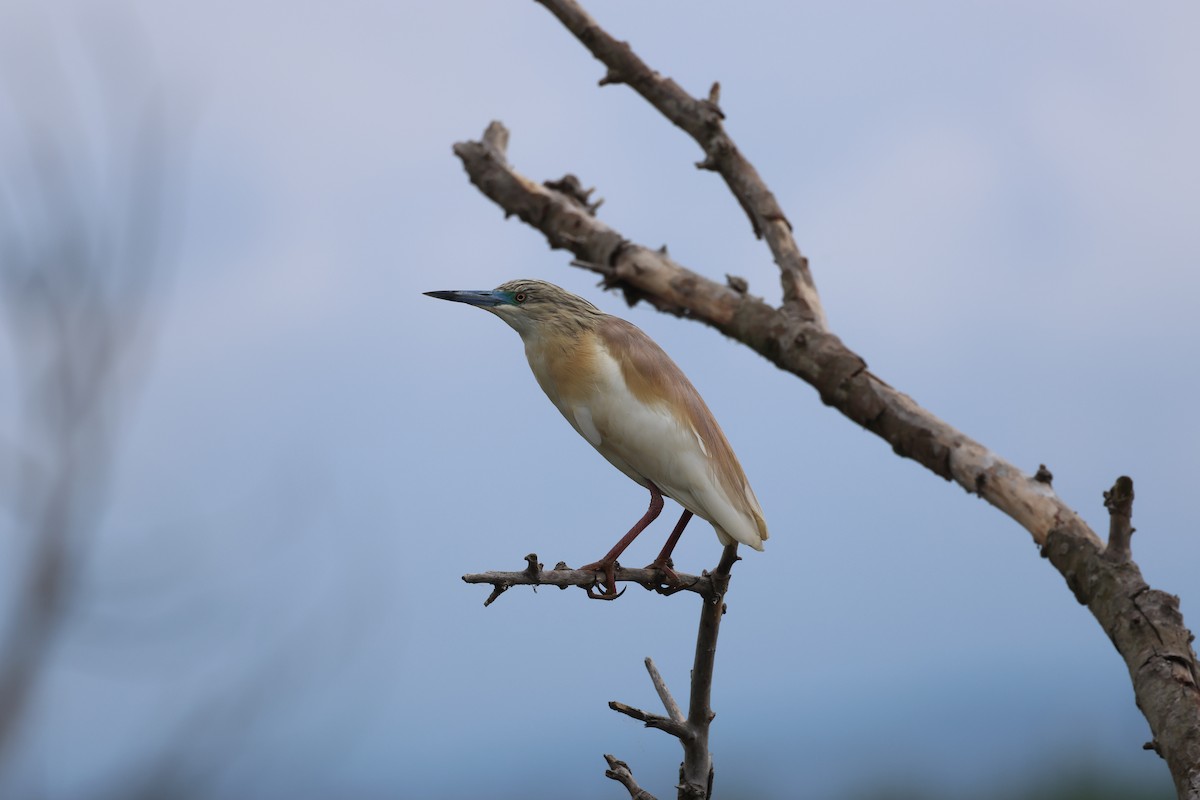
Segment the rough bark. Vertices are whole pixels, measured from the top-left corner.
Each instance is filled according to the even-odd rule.
[[[679,739],[684,751],[684,760],[681,764],[677,789],[678,800],[711,800],[714,771],[708,744],[710,725],[715,716],[711,706],[711,692],[718,636],[721,622],[726,611],[725,596],[728,590],[731,568],[738,559],[736,544],[725,547],[719,564],[710,575],[709,590],[704,593],[691,680],[688,714],[685,718],[654,664],[648,657],[645,666],[669,716],[655,715],[616,701],[609,702],[610,708],[644,723],[647,727],[662,730]],[[622,782],[636,800],[637,796],[620,775],[605,774]]]
[[[534,587],[551,586],[561,589],[576,587],[586,590],[594,588],[600,575],[597,571],[572,569],[561,561],[551,570],[546,570],[536,554],[532,553],[525,557],[528,566],[522,571],[492,571],[463,575],[462,580],[469,584],[491,584],[494,592],[484,601],[485,608],[513,586],[525,585]],[[663,583],[663,574],[656,569],[642,568],[630,569],[617,565],[616,582],[635,583],[649,590],[668,595],[683,591],[696,593],[706,597],[711,597],[716,590],[713,576],[706,572],[698,576],[676,572],[677,583],[669,585]]]
[[[684,591],[698,594],[702,601],[690,687],[688,711],[686,718],[651,659],[645,659],[648,674],[668,715],[653,714],[617,701],[609,702],[610,709],[643,722],[648,728],[661,730],[677,738],[684,751],[677,788],[679,800],[709,800],[712,791],[713,768],[708,745],[710,725],[715,715],[711,708],[711,690],[719,629],[726,609],[725,598],[729,585],[732,566],[738,559],[736,544],[724,548],[719,564],[712,572],[705,571],[699,576],[677,573],[679,583],[671,587],[661,584],[662,574],[656,570],[618,568],[615,580],[635,583],[665,595]],[[523,585],[591,589],[601,575],[591,570],[573,570],[560,561],[553,570],[545,570],[535,553],[525,556],[527,568],[512,572],[496,571],[464,575],[463,581],[473,584],[490,584],[494,589],[483,605],[488,606],[512,586]],[[627,763],[605,754],[609,766],[606,776],[623,784],[634,800],[654,800],[654,796],[638,785]]]
[[[724,114],[719,105],[720,83],[713,83],[707,98],[693,98],[673,80],[654,71],[640,59],[627,42],[618,41],[597,24],[581,6],[572,0],[538,0],[608,68],[599,85],[627,83],[674,124],[689,134],[704,150],[704,158],[696,166],[720,174],[750,220],[756,237],[765,239],[780,269],[785,306],[803,318],[825,327],[825,317],[807,262],[792,236],[792,227],[776,199],[751,163],[743,156],[723,127]]]
[[[1179,798],[1200,799],[1200,700],[1200,673],[1191,643],[1194,637],[1186,627],[1179,611],[1179,597],[1149,587],[1128,552],[1133,495],[1132,481],[1123,475],[1104,496],[1111,515],[1110,538],[1107,547],[1100,547],[1077,532],[1065,529],[1052,531],[1041,553],[1063,574],[1076,599],[1091,610],[1126,663],[1135,692],[1136,703],[1149,723],[1155,738],[1143,746],[1163,756],[1170,767]]]
[[[603,275],[606,286],[622,289],[630,303],[643,298],[662,311],[696,319],[737,340],[818,389],[822,401],[886,441],[897,454],[916,461],[938,475],[983,498],[1026,529],[1081,602],[1087,605],[1128,664],[1138,702],[1155,736],[1149,745],[1168,762],[1179,797],[1200,800],[1200,692],[1197,688],[1197,661],[1175,597],[1147,588],[1120,535],[1106,558],[1103,542],[1053,490],[1049,472],[1042,468],[1032,476],[946,423],[867,370],[866,362],[827,328],[809,268],[771,191],[725,130],[716,84],[705,99],[692,97],[674,82],[649,68],[628,45],[610,36],[573,0],[539,0],[607,67],[602,84],[626,83],[699,144],[706,156],[697,166],[719,172],[780,265],[784,301],[778,308],[746,293],[743,282],[717,283],[675,262],[667,253],[634,243],[595,217],[596,206],[575,179],[543,186],[519,174],[506,163],[507,130],[494,122],[480,141],[461,142],[454,147],[473,183],[500,207],[542,232],[552,247],[567,249],[577,257],[573,263]]]
[[[1059,499],[1048,482],[1039,481],[943,421],[871,373],[862,358],[814,320],[806,320],[785,304],[777,308],[756,297],[709,279],[675,262],[668,254],[630,241],[599,219],[577,197],[529,180],[510,167],[495,143],[503,126],[493,122],[483,140],[455,144],[454,151],[462,160],[472,182],[501,207],[542,232],[553,247],[568,249],[577,256],[576,264],[601,274],[610,286],[623,288],[632,299],[645,299],[661,310],[696,319],[751,347],[779,367],[798,376],[819,390],[822,401],[886,440],[897,454],[914,460],[990,502],[1029,530],[1037,544],[1044,544],[1048,533],[1077,519],[1075,512]],[[1099,542],[1086,526],[1080,529]]]

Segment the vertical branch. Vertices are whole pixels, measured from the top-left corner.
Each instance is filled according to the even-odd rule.
[[[711,708],[711,691],[719,629],[726,609],[724,598],[728,590],[731,567],[739,560],[736,543],[726,546],[716,569],[704,575],[711,582],[702,593],[702,605],[691,679],[688,714],[686,720],[652,661],[647,657],[646,665],[655,689],[668,713],[666,717],[649,713],[616,701],[609,702],[610,708],[645,723],[646,727],[660,729],[679,739],[684,751],[684,759],[679,769],[678,800],[711,800],[714,772],[708,744],[710,725],[715,716]],[[610,767],[605,776],[623,783],[634,800],[653,800],[652,796],[634,782],[631,770],[626,763],[606,754]]]
[[[684,743],[685,759],[681,767],[680,800],[706,800],[711,796],[713,769],[708,745],[710,725],[715,715],[711,708],[711,690],[719,629],[726,609],[724,598],[728,590],[731,568],[738,559],[736,543],[726,546],[716,570],[712,573],[713,594],[705,597],[700,619],[691,685],[691,690],[687,723],[691,735]]]

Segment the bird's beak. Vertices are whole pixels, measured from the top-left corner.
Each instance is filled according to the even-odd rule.
[[[492,290],[453,290],[451,291],[432,291],[423,293],[434,298],[463,303],[479,307],[487,308],[511,303],[508,293]]]

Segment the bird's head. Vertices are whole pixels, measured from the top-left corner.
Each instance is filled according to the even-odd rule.
[[[476,306],[495,314],[520,333],[523,338],[544,333],[565,333],[590,329],[604,314],[586,300],[550,283],[528,279],[508,281],[493,290],[462,290],[425,292],[427,296]]]

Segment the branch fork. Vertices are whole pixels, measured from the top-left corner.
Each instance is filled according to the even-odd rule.
[[[724,550],[718,567],[707,577],[712,581],[713,593],[704,597],[691,678],[688,713],[686,717],[651,658],[645,658],[646,670],[666,712],[666,716],[651,713],[618,701],[610,701],[609,708],[644,723],[646,727],[661,730],[679,739],[684,752],[684,760],[680,766],[680,781],[677,787],[679,800],[710,800],[714,773],[708,746],[709,728],[715,715],[710,706],[711,688],[719,627],[726,610],[724,596],[728,589],[731,568],[738,559],[736,545],[729,545]],[[626,773],[606,772],[606,776],[619,781],[630,791],[631,798],[644,800],[648,795],[638,786],[639,796],[622,777],[626,774],[632,781],[632,775],[627,765],[620,761]]]
[[[573,264],[601,274],[605,288],[620,288],[631,305],[642,298],[661,311],[695,319],[742,343],[816,388],[822,401],[887,442],[898,455],[917,461],[935,474],[981,497],[1029,531],[1042,553],[1063,576],[1078,600],[1089,608],[1127,664],[1139,706],[1151,726],[1152,748],[1167,761],[1180,799],[1200,800],[1200,695],[1197,660],[1175,596],[1148,587],[1130,553],[1132,482],[1123,478],[1105,495],[1111,521],[1107,545],[1054,491],[1051,472],[1043,467],[1031,476],[979,442],[951,426],[870,372],[864,360],[829,330],[807,260],[792,237],[792,228],[771,190],[725,130],[718,84],[703,99],[691,96],[674,81],[651,69],[627,44],[609,35],[575,0],[538,0],[606,67],[602,84],[627,84],[699,145],[705,156],[698,166],[718,172],[750,220],[755,235],[765,240],[780,271],[782,305],[773,306],[736,283],[720,284],[678,263],[665,252],[633,242],[597,218],[585,199],[529,180],[506,164],[507,131],[494,122],[481,142],[462,142],[453,147],[473,183],[504,210],[542,232],[551,246],[573,252]],[[709,619],[725,589],[719,570],[688,589],[705,596],[705,619]],[[525,573],[488,573],[463,579],[494,585],[493,600],[510,585],[533,582]],[[555,585],[587,585],[593,574],[538,570],[538,580]],[[680,797],[707,797],[712,784],[692,769],[681,783]],[[614,760],[610,776],[627,776],[628,766]],[[628,775],[631,796],[641,800],[648,797]],[[641,582],[636,570],[621,570],[617,579]],[[687,720],[700,721],[693,703]],[[693,700],[698,679],[693,671]]]

